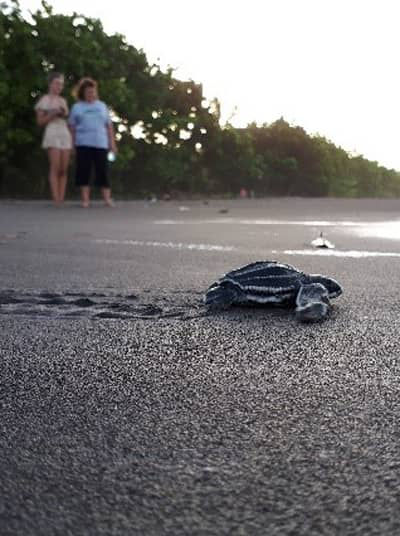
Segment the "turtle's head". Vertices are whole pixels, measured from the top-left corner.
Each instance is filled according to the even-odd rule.
[[[328,290],[328,295],[330,299],[335,298],[341,295],[343,291],[341,286],[336,280],[317,274],[312,274],[308,277],[310,278],[310,283],[320,283]]]
[[[205,301],[205,305],[211,309],[224,309],[228,307],[234,303],[238,296],[237,291],[234,286],[224,282],[222,283],[217,282],[210,286],[206,293],[204,301]]]

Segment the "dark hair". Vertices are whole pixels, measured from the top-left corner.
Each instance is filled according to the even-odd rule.
[[[63,78],[64,80],[64,76],[62,73],[58,72],[52,72],[48,74],[48,78],[47,78],[49,86],[53,81],[54,80],[58,78]]]
[[[79,100],[85,100],[85,90],[88,88],[93,88],[97,91],[98,84],[97,83],[94,79],[87,77],[83,77],[78,83],[75,89],[74,88],[74,93],[75,97]]]

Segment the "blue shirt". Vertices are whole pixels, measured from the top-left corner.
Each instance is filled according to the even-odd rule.
[[[80,101],[73,105],[68,121],[70,126],[75,129],[75,146],[86,146],[105,149],[109,149],[109,141],[107,128],[111,121],[108,109],[104,102],[98,100],[92,102]]]

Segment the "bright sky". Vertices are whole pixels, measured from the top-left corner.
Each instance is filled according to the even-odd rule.
[[[282,116],[291,123],[303,126],[310,134],[319,133],[350,152],[359,153],[386,166],[400,169],[400,102],[398,97],[400,86],[400,32],[399,27],[400,1],[393,0],[204,0],[200,2],[191,0],[48,0],[57,12],[70,13],[74,11],[101,19],[106,31],[123,33],[133,45],[144,50],[150,60],[176,68],[175,77],[203,83],[205,97],[220,99],[224,119],[228,119],[237,110],[230,122],[237,126],[243,126],[252,121],[269,123]],[[40,4],[40,0],[19,0],[25,10],[35,10]]]

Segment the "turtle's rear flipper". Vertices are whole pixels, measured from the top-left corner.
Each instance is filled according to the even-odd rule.
[[[299,291],[296,300],[296,309],[295,311],[297,319],[302,322],[317,322],[323,320],[328,315],[330,308],[330,304],[327,290],[321,283],[312,283],[314,284],[303,285]]]
[[[221,285],[216,283],[207,290],[205,297],[205,305],[210,308],[215,309],[224,309],[237,302],[238,298],[238,292],[233,285]]]

